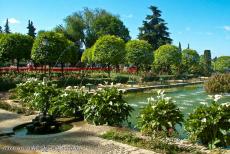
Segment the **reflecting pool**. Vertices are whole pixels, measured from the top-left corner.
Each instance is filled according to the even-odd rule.
[[[164,89],[165,91],[166,97],[172,97],[173,100],[184,114],[185,118],[185,120],[188,115],[188,113],[191,113],[194,109],[200,105],[205,104],[209,104],[213,101],[212,100],[204,90],[203,85],[194,85],[190,86],[187,86],[174,88]],[[154,89],[154,90],[142,92],[129,93],[124,96],[124,98],[134,109],[135,110],[131,113],[131,117],[129,118],[129,122],[131,122],[131,127],[135,128],[135,127],[139,113],[140,108],[144,107],[148,102],[147,103],[147,98],[151,97],[155,97],[157,96],[156,89]],[[177,126],[177,129],[180,135],[180,138],[186,138],[186,134],[183,127]],[[219,103],[228,102],[230,102],[230,96],[225,96],[219,100]]]

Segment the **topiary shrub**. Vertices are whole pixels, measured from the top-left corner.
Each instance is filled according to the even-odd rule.
[[[230,73],[226,74],[220,74],[213,76],[206,82],[204,87],[205,87],[206,92],[207,92],[211,94],[226,93],[230,93]]]
[[[178,124],[182,125],[183,119],[183,115],[181,111],[179,109],[172,101],[170,97],[163,97],[165,96],[164,91],[158,91],[158,94],[157,99],[151,98],[148,99],[149,104],[143,108],[140,112],[140,116],[138,118],[138,127],[141,131],[143,133],[149,135],[154,135],[154,136],[162,132],[167,134],[167,136],[171,136],[176,129],[175,130],[175,125]]]
[[[215,148],[217,146],[226,146],[230,144],[230,135],[229,137],[230,132],[229,127],[230,129],[230,103],[218,104],[217,102],[220,97],[220,95],[216,95],[214,100],[212,104],[208,106],[203,105],[198,107],[193,113],[191,113],[185,123],[185,129],[187,130],[189,135],[189,139],[193,141],[193,142],[197,142],[198,141],[207,146],[211,149]]]
[[[125,120],[129,117],[130,113],[133,109],[132,108],[122,97],[122,92],[117,89],[118,88],[112,87],[107,87],[97,92],[90,98],[88,102],[85,106],[84,111],[85,119],[90,122],[94,123],[96,125],[100,125],[104,124],[111,125],[115,125],[115,126],[119,125]]]

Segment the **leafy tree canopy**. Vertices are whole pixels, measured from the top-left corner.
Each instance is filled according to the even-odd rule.
[[[219,71],[220,72],[224,72],[230,69],[230,56],[220,56],[222,57],[218,57],[214,65],[215,65],[215,70]]]
[[[68,57],[70,57],[68,51],[72,51],[70,49],[71,44],[72,45],[64,35],[60,33],[50,32],[41,32],[43,33],[39,33],[39,34],[35,40],[33,45],[31,57],[35,62],[40,63],[47,63],[52,64],[65,61],[64,62],[69,61],[65,59]],[[67,55],[69,56],[64,56]]]
[[[33,41],[32,37],[26,35],[15,33],[16,34],[11,33],[13,34],[2,34],[0,37],[0,56],[1,58],[6,60],[6,59],[10,60],[17,59],[18,61],[22,59],[30,59],[31,50],[33,42]]]
[[[107,35],[103,36],[97,40],[94,46],[94,61],[103,64],[110,65],[115,65],[119,64],[124,61],[125,55],[125,45],[124,41],[120,38],[115,36],[110,35]]]
[[[134,65],[138,68],[146,68],[150,66],[152,64],[153,60],[153,52],[152,47],[147,41],[141,40],[132,40],[128,42],[127,42],[125,47],[127,55],[127,59],[128,63]]]
[[[114,35],[119,37],[127,41],[130,39],[129,33],[128,29],[124,26],[123,22],[119,19],[119,17],[113,15],[105,10],[101,9],[97,9],[93,10],[86,8],[82,11],[73,13],[73,14],[68,16],[64,19],[65,24],[64,26],[60,25],[55,28],[55,31],[64,33],[67,37],[68,38],[77,44],[80,45],[84,44],[85,47],[88,48],[92,47],[98,38],[104,35]]]
[[[154,52],[154,66],[158,69],[164,72],[168,72],[172,71],[170,69],[172,66],[175,67],[179,66],[181,62],[181,53],[176,46],[172,45],[164,45],[160,47]]]

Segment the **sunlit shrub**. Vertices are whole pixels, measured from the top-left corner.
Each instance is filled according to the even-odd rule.
[[[222,74],[216,75],[210,78],[205,84],[205,89],[208,93],[212,94],[225,93],[230,93],[230,73],[226,74]]]
[[[152,98],[148,98],[148,100],[149,104],[143,108],[140,112],[140,115],[138,119],[138,127],[144,134],[151,135],[155,135],[164,132],[169,136],[171,136],[176,130],[174,125],[178,124],[182,125],[183,119],[183,115],[181,111],[179,109],[172,101],[170,97],[165,97],[164,91],[158,91],[158,95],[156,99],[151,97]]]

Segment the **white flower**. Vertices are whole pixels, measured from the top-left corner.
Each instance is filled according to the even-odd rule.
[[[225,102],[227,103],[223,103],[220,105],[228,107],[230,106],[230,102]]]
[[[72,88],[71,86],[68,86],[64,89],[68,90]]]
[[[103,89],[101,88],[97,88],[99,91]]]
[[[65,92],[65,93],[61,95],[61,97],[65,97],[69,95]]]
[[[111,84],[112,87],[114,85],[112,81]]]
[[[152,109],[154,110],[156,106],[154,105],[152,105]]]
[[[205,105],[207,105],[207,102],[200,102],[200,104]]]
[[[171,97],[165,97],[165,99],[168,103],[171,99]]]
[[[158,90],[157,93],[159,96],[161,92],[161,90]]]
[[[108,103],[111,105],[113,105],[113,102],[111,101]]]
[[[160,93],[160,95],[164,95],[165,90],[162,90]]]
[[[35,98],[36,97],[40,94],[36,92],[34,94]]]
[[[78,86],[74,86],[75,90],[76,89],[80,88]]]
[[[200,121],[204,123],[207,121],[206,118],[204,118]]]
[[[223,96],[221,95],[215,95],[214,97],[214,101],[216,102]]]
[[[126,89],[121,89],[119,90],[123,92],[121,93],[125,93],[126,91]]]

